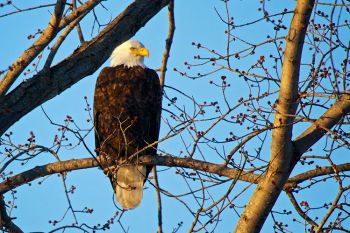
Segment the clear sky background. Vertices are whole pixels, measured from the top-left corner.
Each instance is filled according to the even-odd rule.
[[[222,101],[208,84],[210,80],[220,80],[220,73],[198,80],[192,80],[184,77],[173,71],[175,67],[180,70],[186,70],[185,61],[193,62],[193,56],[199,52],[191,43],[197,42],[224,53],[226,46],[225,26],[216,14],[215,8],[221,13],[225,12],[224,4],[220,1],[206,0],[197,0],[187,1],[175,1],[175,10],[176,30],[167,72],[166,85],[180,89],[185,93],[196,98],[198,102],[202,101]],[[31,186],[24,185],[17,189],[17,200],[18,210],[13,210],[13,216],[17,217],[16,223],[27,231],[47,231],[52,228],[47,221],[61,218],[66,211],[67,205],[62,185],[58,176],[54,175],[44,180],[40,186],[36,180]],[[108,180],[100,169],[95,168],[82,171],[69,172],[67,184],[76,186],[75,195],[70,195],[75,209],[94,208],[94,214],[77,214],[79,222],[87,221],[92,225],[105,222],[108,218],[112,217],[117,210],[113,204],[113,191]],[[44,8],[36,11],[31,11],[0,18],[0,30],[2,34],[0,41],[0,70],[5,69],[34,41],[26,39],[28,35],[46,27],[52,8]],[[99,70],[41,106],[55,123],[63,124],[66,115],[70,115],[81,128],[91,128],[91,123],[86,122],[87,117],[84,95],[92,106],[95,82],[100,70]],[[139,40],[150,50],[151,56],[144,62],[151,68],[156,69],[160,67],[167,31],[167,9],[165,8],[152,19],[133,38]],[[37,143],[48,146],[52,144],[54,135],[58,133],[57,126],[51,125],[41,109],[37,108],[14,125],[10,130],[14,132],[13,140],[15,144],[24,143],[30,131],[35,132]],[[156,232],[157,224],[157,207],[154,189],[148,184],[144,194],[144,199],[139,208],[128,212],[122,218],[123,225],[131,232]],[[186,232],[194,218],[182,204],[172,198],[163,196],[164,232],[171,232],[182,221],[184,226],[178,232]],[[261,14],[257,10],[260,6],[258,1],[237,1],[230,1],[230,10],[237,24],[261,18]],[[183,180],[174,174],[175,169],[158,168],[165,171],[160,173],[160,185],[174,194],[180,194],[188,191]],[[99,6],[96,13],[102,23],[106,23],[124,9],[132,1],[119,1],[111,0],[103,3],[108,11]],[[262,23],[242,30],[237,28],[237,34],[244,38],[249,38],[251,42],[263,41],[272,28]],[[58,63],[80,45],[75,30],[66,40],[53,62]],[[220,224],[215,232],[232,232],[238,218],[234,211],[226,211],[221,217],[226,224]],[[62,149],[59,157],[63,160],[91,157],[81,145],[74,148]],[[15,172],[56,161],[51,155],[45,154],[31,161],[24,167],[14,166],[9,169]],[[296,1],[288,0],[283,2],[275,0],[268,2],[268,8],[271,14],[279,12],[281,7],[292,10]],[[160,148],[177,156],[183,148],[179,146],[179,138],[161,143]],[[91,15],[82,21],[84,35],[88,40],[99,32],[96,28],[92,31],[93,18]],[[279,211],[292,210],[285,195],[281,194],[275,209]],[[235,100],[247,95],[247,87],[240,86],[228,95]],[[15,4],[23,8],[39,3],[44,4],[52,1],[14,0]],[[244,206],[254,189],[253,185],[240,200]],[[91,150],[94,148],[94,138],[91,133],[86,140]],[[262,232],[272,232],[272,223],[268,220]],[[115,222],[110,232],[121,232],[120,226]],[[223,194],[228,185],[222,185],[217,191],[217,195]],[[301,229],[300,224],[290,222],[290,229]],[[5,7],[0,9],[0,15],[14,9]],[[168,133],[168,128],[162,125],[161,137]],[[199,72],[204,73],[210,71],[211,67],[202,67]],[[67,219],[62,223],[72,223],[71,213],[68,213]],[[269,54],[267,50],[257,51],[257,56]],[[181,98],[179,105],[191,104],[186,100]],[[263,152],[268,159],[268,142]],[[239,184],[236,189],[243,189],[248,184]],[[240,84],[238,80],[232,82],[233,87]],[[286,23],[289,27],[290,16],[286,16]],[[332,192],[327,185],[322,191]],[[234,64],[233,67],[244,67],[244,64]],[[32,75],[26,77],[22,75],[17,83]],[[77,140],[70,135],[73,145]],[[110,65],[108,60],[101,68]],[[217,134],[226,132],[226,128],[222,132],[218,129]],[[169,96],[176,94],[168,90]],[[208,156],[210,160],[215,162],[215,158]],[[287,30],[280,34],[285,35]],[[237,132],[238,135],[246,132]]]

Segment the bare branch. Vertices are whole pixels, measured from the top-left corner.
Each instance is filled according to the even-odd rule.
[[[294,140],[295,151],[297,152],[296,157],[297,155],[296,162],[301,155],[305,152],[321,138],[327,132],[326,130],[330,129],[340,121],[344,116],[350,112],[350,92],[345,94],[331,107],[316,121],[306,130],[299,136]]]
[[[294,196],[293,193],[289,192],[286,192],[286,193],[290,200],[292,204],[300,216],[304,219],[311,225],[316,228],[318,226],[316,222],[315,222],[302,210],[297,202],[297,201]]]
[[[350,4],[340,4],[332,3],[320,2],[318,0],[315,4],[319,5],[334,6],[350,6]]]
[[[337,195],[334,200],[332,204],[325,215],[320,222],[315,232],[318,233],[323,232],[323,228],[329,218],[337,207],[339,202],[341,198],[343,193],[350,188],[350,186],[348,186],[344,188],[343,187],[339,190]]]
[[[82,30],[79,23],[76,26],[77,31],[79,39],[81,44],[85,43],[85,41]],[[75,11],[76,13],[77,8],[76,4],[76,0],[72,0],[73,11]]]
[[[7,13],[0,15],[0,18],[8,16],[14,14],[23,12],[27,11],[36,10],[36,9],[48,7],[54,6],[57,4],[43,4],[45,5],[41,5],[27,8],[23,9],[18,9],[12,12]]]
[[[285,187],[285,188],[289,189],[287,188],[291,186],[295,186],[295,185],[308,180],[314,178],[321,176],[334,174],[335,172],[334,168],[336,168],[336,171],[341,172],[350,171],[350,163],[347,163],[343,164],[335,165],[334,167],[330,166],[319,167],[315,169],[296,175],[288,179],[288,181]]]
[[[237,169],[229,168],[221,164],[216,164],[188,158],[183,158],[168,156],[144,156],[136,159],[139,164],[152,165],[156,165],[172,167],[190,168],[190,169],[203,171],[218,175],[236,179],[250,183],[257,183],[265,177],[260,175],[242,171]],[[57,162],[35,167],[34,168],[13,176],[9,178],[0,184],[0,193],[4,193],[12,189],[41,177],[57,173],[60,173],[83,169],[96,167],[100,166],[99,162],[94,158],[86,158],[84,159],[77,159]],[[315,177],[333,174],[335,173],[334,167],[339,172],[350,171],[350,163],[335,165],[335,167],[329,166],[322,167],[302,173],[290,178],[284,187],[287,190],[292,186]]]
[[[24,184],[32,181],[38,178],[57,173],[67,172],[68,171],[96,167],[98,166],[98,162],[92,158],[87,159],[71,160],[67,161],[57,162],[41,166],[38,166],[34,168],[21,173],[17,175],[11,177],[5,180],[4,182],[0,183],[0,193],[5,193],[10,190]]]
[[[163,87],[165,82],[165,76],[167,68],[167,62],[170,55],[170,51],[173,39],[175,28],[174,9],[174,2],[173,0],[169,0],[168,9],[168,36],[166,40],[166,44],[163,55],[162,64],[161,68],[160,69],[160,81],[161,87]]]
[[[80,21],[83,19],[84,15],[82,15],[80,16],[68,25],[59,37],[56,42],[52,47],[48,56],[45,63],[44,67],[44,71],[47,71],[50,67],[55,56],[58,50],[66,38],[69,34],[74,28],[74,27],[78,26]]]
[[[158,233],[162,233],[163,232],[162,227],[163,223],[162,222],[162,202],[160,193],[160,189],[159,184],[157,170],[155,165],[152,170],[152,172],[154,180],[154,186],[156,190],[156,194],[158,207]]]
[[[257,183],[261,176],[241,171],[237,169],[229,168],[221,164],[216,164],[188,158],[183,158],[168,156],[143,156],[136,159],[139,164],[152,165],[158,165],[172,167],[181,167],[204,171],[223,176],[234,178],[251,183]],[[35,167],[34,168],[8,178],[0,184],[0,193],[3,194],[12,189],[41,177],[53,174],[95,167],[99,167],[99,162],[103,165],[103,161],[98,161],[93,158],[86,158],[84,159],[70,160],[57,162]]]

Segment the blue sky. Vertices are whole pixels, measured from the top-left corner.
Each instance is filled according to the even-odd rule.
[[[175,67],[180,70],[186,70],[185,61],[194,62],[193,56],[200,52],[190,43],[197,42],[223,53],[226,48],[225,26],[215,12],[215,8],[222,13],[226,12],[222,1],[203,0],[175,1],[176,30],[165,84],[182,90],[199,101],[224,101],[217,90],[208,85],[210,80],[220,81],[220,76],[225,74],[237,79],[237,74],[231,74],[227,72],[217,73],[211,76],[196,80],[188,79],[173,71]],[[46,179],[40,186],[36,180],[32,186],[25,185],[17,189],[17,208],[12,215],[17,217],[16,223],[27,231],[47,231],[51,228],[47,221],[60,218],[65,212],[67,204],[60,179],[56,174]],[[94,209],[94,214],[77,214],[79,221],[93,224],[102,223],[116,212],[112,199],[113,192],[108,181],[100,169],[89,169],[85,171],[73,171],[67,177],[67,184],[77,186],[76,194],[70,195],[75,209],[82,209],[86,206]],[[7,33],[1,37],[0,56],[0,70],[11,64],[32,42],[26,37],[39,29],[45,28],[52,9],[45,8],[35,11],[0,18],[0,28]],[[100,70],[98,70],[58,96],[42,105],[42,107],[54,122],[62,124],[66,115],[70,115],[81,128],[88,129],[92,124],[86,121],[88,114],[85,109],[84,95],[92,105],[95,82]],[[140,30],[133,38],[143,42],[152,55],[145,62],[148,67],[156,69],[160,67],[167,31],[167,9],[165,8]],[[39,107],[14,125],[10,130],[14,132],[13,139],[15,143],[23,143],[29,135],[29,131],[34,131],[38,144],[51,145],[55,134],[59,133],[56,126],[52,126]],[[127,213],[121,218],[124,225],[130,232],[155,232],[157,227],[157,208],[154,189],[148,184],[141,207]],[[192,215],[178,201],[163,195],[164,219],[164,232],[170,232],[182,221],[184,226],[178,232],[185,232],[193,220]],[[237,24],[248,22],[261,17],[257,10],[260,6],[258,1],[230,1],[230,10]],[[174,169],[157,168],[164,171],[160,173],[160,185],[174,194],[180,194],[188,191],[184,180],[174,174]],[[271,27],[263,22],[254,26],[242,29],[238,28],[236,32],[240,37],[248,39],[253,43],[264,41],[268,33],[272,33]],[[109,11],[98,6],[97,14],[102,22],[107,22],[125,8],[130,1],[108,1],[103,3]],[[80,45],[75,30],[64,43],[53,63],[59,62]],[[231,232],[238,218],[234,211],[228,210],[223,213],[222,218],[225,224],[220,224],[216,232]],[[91,156],[79,145],[73,149],[62,149],[59,156],[63,160],[87,157]],[[249,89],[242,80],[234,79],[232,86],[237,87],[227,95],[236,102],[241,96],[246,97]],[[22,167],[17,164],[9,169],[16,172],[49,162],[55,161],[50,155],[44,154]],[[178,138],[161,143],[160,148],[176,156],[183,148]],[[256,55],[236,63],[232,66],[244,69],[261,55],[267,56],[271,52],[267,48],[263,50],[257,49]],[[93,19],[91,15],[82,22],[86,39],[90,39]],[[286,196],[282,194],[275,208],[280,211],[287,207],[291,210]],[[278,12],[281,8],[279,1],[272,1],[267,4],[271,14]],[[13,1],[22,7],[48,2],[27,0],[29,1]],[[254,185],[238,200],[242,205],[250,198]],[[219,196],[225,192],[229,182],[215,189],[212,194]],[[211,157],[211,151],[203,146],[203,152],[210,161],[218,161],[217,157]],[[285,1],[283,6],[289,10],[293,9],[295,1]],[[86,140],[91,149],[94,145],[94,138],[91,133]],[[235,188],[237,193],[249,185],[240,182]],[[178,104],[182,106],[191,106],[191,102],[181,98]],[[214,134],[226,134],[227,130],[223,124]],[[121,232],[120,226],[116,222],[112,227],[111,232]],[[268,158],[269,141],[264,146],[264,158]],[[271,219],[265,225],[264,232],[271,232]],[[200,73],[210,72],[211,67],[200,67]],[[184,199],[194,207],[196,203],[189,197]],[[163,123],[161,136],[167,133],[168,129]],[[290,223],[292,229],[299,229],[301,225]],[[245,134],[244,130],[239,127],[237,134]],[[10,8],[0,8],[0,15]],[[166,91],[171,96],[175,96],[176,92]],[[237,42],[234,49],[243,45]],[[96,29],[92,33],[92,37],[98,33]],[[71,223],[71,217],[63,223]],[[70,135],[73,145],[76,140]],[[110,64],[108,60],[101,68]],[[21,76],[19,82],[28,77]],[[192,183],[193,187],[199,187],[197,183]],[[187,72],[198,73],[195,69]],[[289,25],[288,15],[285,23]],[[325,186],[328,193],[330,186]],[[280,34],[286,35],[286,30]]]

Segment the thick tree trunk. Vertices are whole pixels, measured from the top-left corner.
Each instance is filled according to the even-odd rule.
[[[272,131],[272,141],[270,163],[264,179],[259,182],[254,193],[241,216],[235,231],[241,233],[248,233],[259,232],[276,201],[293,168],[292,158],[294,153],[292,141],[292,134],[294,115],[297,108],[299,75],[300,63],[305,36],[314,3],[314,0],[298,0],[287,38],[286,39],[286,48],[284,54],[280,91],[274,123],[274,128]]]

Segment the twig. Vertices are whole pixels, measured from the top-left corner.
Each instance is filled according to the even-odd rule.
[[[15,11],[7,13],[0,15],[0,18],[8,16],[14,14],[23,12],[32,10],[36,10],[36,9],[48,7],[55,6],[55,4],[46,4],[42,5],[33,7],[31,7],[24,9],[19,9]]]
[[[69,193],[66,182],[66,175],[65,173],[61,173],[61,177],[65,193],[66,199],[68,203],[68,210],[66,211],[71,210],[72,215],[73,215],[75,222],[75,224],[78,224],[78,221],[76,216],[75,211],[71,202],[69,195]]]
[[[343,7],[346,6],[350,6],[350,4],[343,4],[329,3],[316,1],[315,4],[319,5],[334,6],[339,6]]]
[[[59,37],[54,45],[51,49],[44,66],[44,71],[47,71],[51,65],[54,58],[59,48],[68,35],[74,28],[75,27],[79,25],[80,20],[84,18],[85,14],[83,14],[81,15],[71,23],[70,23]]]
[[[154,186],[156,189],[156,194],[158,206],[158,233],[162,233],[163,232],[162,227],[162,204],[160,192],[159,186],[159,182],[158,179],[156,166],[154,166],[152,170],[152,172],[154,180]]]
[[[23,231],[16,225],[12,222],[12,218],[8,216],[7,212],[6,211],[5,203],[3,197],[1,197],[0,200],[0,227],[2,227],[6,228],[9,232],[14,233],[23,233]]]
[[[76,26],[79,39],[81,44],[85,43],[85,40],[83,35],[82,30],[79,23]],[[72,0],[73,12],[76,12],[77,11],[76,0]]]
[[[168,36],[166,40],[166,46],[164,50],[162,62],[162,65],[160,71],[160,83],[162,88],[163,88],[165,81],[165,76],[168,59],[170,55],[170,51],[172,44],[175,28],[174,9],[174,1],[172,0],[170,0],[168,6],[168,20],[169,24],[168,29]]]
[[[350,187],[350,186],[348,186],[345,188],[341,187],[338,193],[331,206],[328,210],[324,217],[323,218],[315,231],[316,233],[323,232],[323,226],[324,226],[331,215],[337,207],[338,203],[342,196],[343,192],[349,189]]]
[[[311,225],[314,227],[316,227],[319,225],[311,219],[300,207],[292,192],[286,192],[286,193],[290,200],[292,204],[300,216],[305,220]]]

